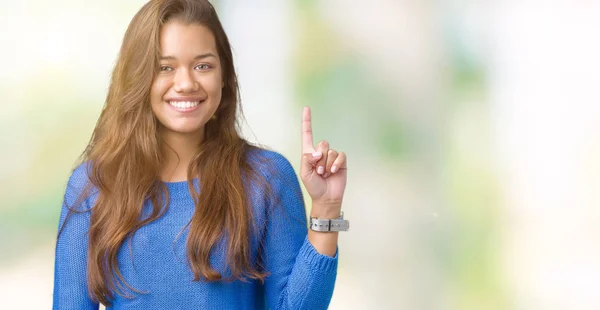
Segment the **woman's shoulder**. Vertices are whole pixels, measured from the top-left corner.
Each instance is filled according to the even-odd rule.
[[[90,161],[86,161],[81,163],[74,168],[70,176],[66,187],[65,196],[65,202],[68,204],[75,204],[80,198],[85,200],[91,196],[95,195],[97,191],[95,189],[90,180],[90,175],[92,167]]]
[[[68,183],[68,187],[74,188],[81,188],[88,184],[90,179],[89,176],[91,168],[91,165],[89,161],[84,162],[79,164],[72,170]]]
[[[284,178],[288,178],[295,175],[294,168],[288,159],[280,153],[266,148],[253,146],[248,153],[248,160],[251,165],[262,174],[269,179],[274,176],[280,176]]]
[[[303,199],[298,177],[291,163],[285,156],[278,152],[265,148],[259,148],[257,147],[247,154],[249,161],[255,171],[260,174],[259,182],[252,184],[257,193],[263,194],[258,196],[264,198],[258,205],[264,206],[267,210],[271,210],[269,206],[284,206],[280,210],[286,209],[290,212],[298,212],[304,214],[303,204]]]

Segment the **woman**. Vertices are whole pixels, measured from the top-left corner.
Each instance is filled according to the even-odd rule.
[[[239,136],[236,125],[238,106],[238,87],[229,43],[213,7],[205,0],[158,0],[147,3],[136,15],[127,30],[112,77],[106,103],[80,165],[70,177],[61,214],[56,251],[54,309],[97,309],[99,302],[114,309],[326,309],[332,295],[337,269],[337,231],[347,230],[347,222],[340,219],[342,197],[346,183],[346,155],[331,149],[325,141],[313,147],[310,112],[308,108],[303,111],[302,134],[303,152],[300,176],[312,200],[311,230],[307,232],[304,204],[297,178],[289,162],[280,154],[253,146]]]

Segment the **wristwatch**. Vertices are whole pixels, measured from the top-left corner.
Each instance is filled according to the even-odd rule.
[[[311,217],[310,220],[310,229],[314,231],[321,232],[328,232],[345,231],[349,231],[349,221],[343,219],[343,211],[339,218],[333,219],[323,219]]]

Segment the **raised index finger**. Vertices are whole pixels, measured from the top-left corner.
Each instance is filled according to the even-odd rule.
[[[302,153],[310,153],[315,152],[313,141],[312,129],[311,116],[311,109],[307,106],[303,108],[302,119]]]

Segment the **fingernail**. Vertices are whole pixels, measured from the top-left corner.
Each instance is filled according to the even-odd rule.
[[[319,166],[317,170],[317,172],[320,176],[321,175],[324,173],[324,168],[323,166]]]
[[[315,152],[311,154],[313,155],[312,156],[315,158],[319,157],[323,154],[320,152]]]
[[[331,172],[334,173],[336,172],[338,168],[336,167],[338,166],[334,165],[331,167]]]

